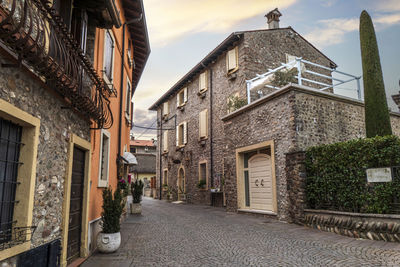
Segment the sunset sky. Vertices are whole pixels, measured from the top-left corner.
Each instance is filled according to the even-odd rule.
[[[400,90],[399,84],[400,74],[400,0],[245,0],[144,0],[147,24],[152,52],[134,96],[135,109],[134,120],[135,125],[156,127],[156,114],[147,110],[151,105],[206,55],[230,34],[235,31],[262,29],[267,28],[265,14],[277,6],[282,13],[280,27],[290,26],[318,48],[338,65],[338,70],[357,75],[362,75],[358,27],[360,13],[364,9],[370,13],[375,25],[389,106],[394,110],[398,111],[390,96]],[[136,138],[145,139],[155,137],[155,131],[134,128],[134,134]],[[343,91],[345,95],[350,93]]]

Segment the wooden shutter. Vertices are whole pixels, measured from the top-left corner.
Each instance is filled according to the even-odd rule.
[[[185,87],[184,90],[184,103],[188,102],[187,101],[187,87]]]
[[[203,91],[207,89],[207,71],[204,71],[204,72],[200,74],[199,81],[199,91]]]
[[[228,67],[228,71],[232,70],[237,68],[237,49],[236,47],[228,51],[227,55]]]
[[[176,100],[176,106],[179,107],[180,105],[180,91],[177,95]]]
[[[164,130],[163,137],[163,150],[164,152],[168,151],[168,130],[166,130],[165,132]]]
[[[187,122],[184,122],[183,125],[183,144],[187,144]]]
[[[179,144],[179,137],[180,125],[179,125],[177,126],[176,127],[176,145],[178,148]]]
[[[163,107],[163,115],[168,115],[169,113],[169,102],[167,101],[168,102],[164,102]]]
[[[199,117],[199,132],[200,138],[202,138],[207,137],[208,133],[208,125],[207,120],[208,114],[208,110],[204,110],[200,112]]]

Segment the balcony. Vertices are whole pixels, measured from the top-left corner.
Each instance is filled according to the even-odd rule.
[[[109,98],[111,93],[105,86],[103,81],[96,72],[91,63],[69,32],[62,19],[52,7],[48,1],[42,0],[1,0],[0,5],[0,40],[6,47],[18,60],[18,65],[24,65],[40,78],[47,86],[61,94],[70,107],[76,110],[96,123],[96,128],[110,128],[113,122]]]

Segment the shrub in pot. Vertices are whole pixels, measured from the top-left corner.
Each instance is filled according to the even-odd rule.
[[[141,203],[140,203],[142,199],[143,191],[144,184],[143,183],[141,180],[137,179],[134,183],[131,183],[132,202],[131,207],[131,214],[141,214],[142,209],[141,207]]]
[[[102,232],[100,232],[97,238],[97,246],[99,251],[103,253],[108,253],[115,252],[119,247],[121,242],[120,227],[120,219],[123,209],[125,205],[122,194],[121,189],[117,188],[113,193],[111,187],[103,189],[103,203],[101,216],[102,224]]]

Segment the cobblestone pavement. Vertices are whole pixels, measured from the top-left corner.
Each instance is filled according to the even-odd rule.
[[[85,267],[120,266],[400,266],[400,245],[393,243],[386,243],[381,241],[359,240],[291,224],[282,223],[272,219],[233,213],[227,213],[222,209],[204,206],[176,204],[145,198],[143,202],[143,211],[142,216],[131,215],[124,223],[121,230],[122,242],[120,249],[112,254],[103,254],[95,253],[81,266]]]

